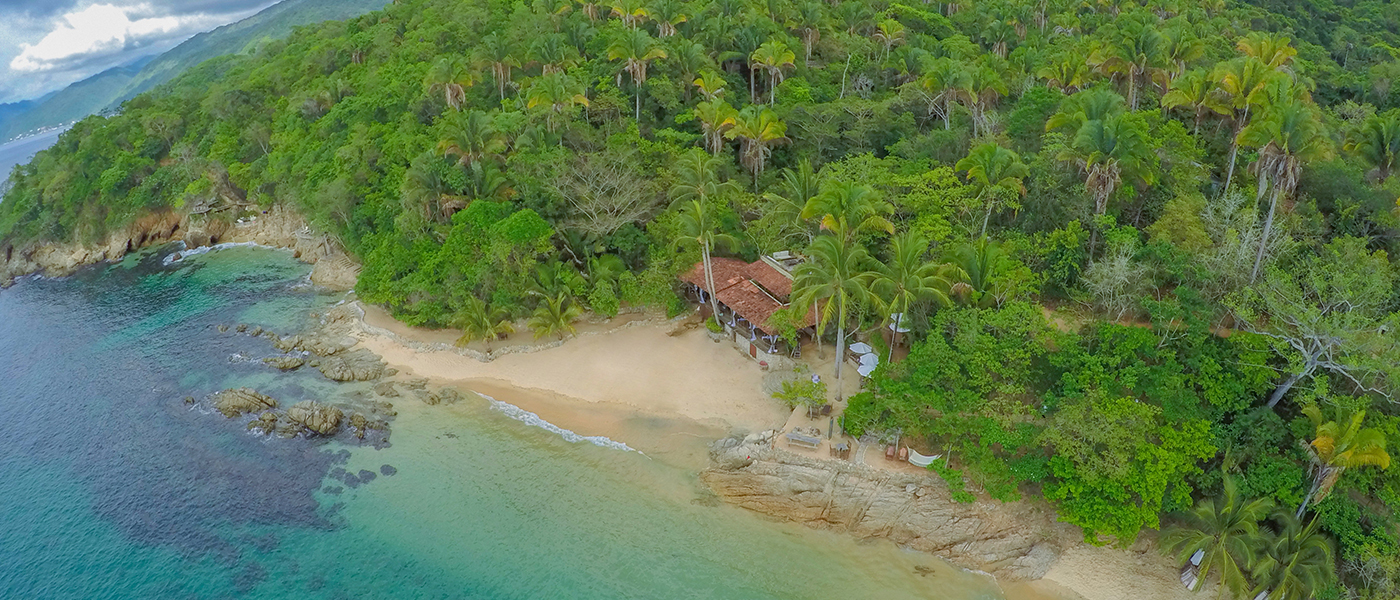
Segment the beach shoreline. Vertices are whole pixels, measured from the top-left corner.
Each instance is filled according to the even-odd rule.
[[[356,303],[360,313],[353,336],[365,347],[406,376],[425,378],[435,386],[449,386],[513,405],[547,422],[582,436],[600,436],[622,443],[659,461],[697,472],[710,466],[709,442],[728,436],[783,429],[793,412],[762,392],[763,369],[731,344],[713,342],[703,329],[680,327],[682,321],[635,314],[580,326],[580,335],[565,342],[523,343],[518,336],[508,352],[491,352],[455,347],[456,332],[411,327],[395,320],[383,308]],[[1113,600],[1130,597],[1158,600],[1182,600],[1197,597],[1178,582],[1170,559],[1159,554],[1150,535],[1128,549],[1098,548],[1060,535],[1063,552],[1041,579],[1003,584],[1007,598],[1017,600]],[[432,410],[440,408],[412,402],[398,404],[404,410]]]

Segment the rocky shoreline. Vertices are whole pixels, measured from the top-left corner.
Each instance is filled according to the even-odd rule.
[[[98,243],[81,242],[45,243],[17,246],[0,240],[0,289],[10,287],[18,277],[38,273],[51,277],[66,277],[82,266],[120,259],[126,255],[144,248],[175,242],[184,242],[188,250],[228,243],[251,243],[290,250],[297,259],[315,266],[310,277],[313,283],[335,290],[353,290],[359,271],[359,265],[329,237],[313,233],[307,221],[297,213],[275,204],[271,209],[247,220],[233,223],[197,215],[183,215],[167,212],[148,215],[110,234]]]
[[[933,554],[964,569],[986,573],[1002,581],[1028,581],[1042,578],[1072,543],[1073,530],[1029,502],[1002,503],[990,500],[962,503],[953,500],[946,484],[940,478],[882,471],[847,461],[813,459],[771,447],[773,432],[718,440],[711,447],[712,466],[701,473],[700,478],[723,501],[775,518],[818,528],[844,532],[862,538],[886,538],[903,547]]]

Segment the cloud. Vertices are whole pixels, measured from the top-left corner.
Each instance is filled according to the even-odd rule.
[[[66,13],[59,24],[35,44],[20,44],[20,54],[10,62],[10,68],[17,72],[37,72],[68,69],[96,58],[105,57],[137,49],[174,38],[184,37],[222,23],[221,15],[198,14],[182,16],[136,16],[143,14],[151,14],[152,6],[145,4],[129,7],[120,7],[109,4],[94,4],[79,11]]]

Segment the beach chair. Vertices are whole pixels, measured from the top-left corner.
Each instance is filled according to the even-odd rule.
[[[929,456],[921,454],[911,448],[908,448],[908,462],[916,466],[925,468],[941,457],[941,455],[935,455]]]

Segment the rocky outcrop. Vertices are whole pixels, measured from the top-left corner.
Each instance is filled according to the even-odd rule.
[[[902,546],[931,553],[965,568],[986,572],[1005,580],[1039,579],[1059,558],[1063,533],[1046,512],[1029,503],[1002,503],[988,499],[966,504],[953,501],[946,484],[936,477],[888,472],[840,460],[816,460],[772,448],[758,440],[727,438],[712,446],[712,467],[702,472],[701,479],[723,500],[763,514],[815,527],[843,531],[861,537],[885,537]]]
[[[299,368],[305,364],[305,359],[294,356],[276,356],[264,358],[263,362],[273,367],[283,371],[290,371]]]
[[[321,371],[325,377],[334,381],[346,382],[351,381],[370,381],[378,379],[384,375],[385,364],[378,356],[365,349],[352,350],[354,351],[343,352],[313,361],[311,364]]]
[[[276,408],[279,403],[274,399],[248,388],[240,388],[226,390],[216,393],[214,399],[214,405],[225,417],[233,418],[243,414],[259,412]]]
[[[148,215],[108,234],[106,238],[95,243],[75,241],[39,243],[17,246],[0,241],[0,288],[8,287],[20,276],[41,272],[50,277],[69,276],[81,266],[120,259],[128,253],[150,246],[182,240],[189,249],[224,243],[253,243],[291,250],[298,259],[314,265],[311,275],[312,282],[335,290],[353,290],[360,268],[330,236],[313,233],[303,217],[278,205],[253,218],[234,223],[225,218],[202,215],[184,215],[168,211]]]
[[[319,435],[328,436],[333,435],[339,430],[341,422],[344,416],[342,411],[338,408],[313,401],[304,401],[296,404],[288,409],[285,417],[288,421],[301,427],[307,431]]]

